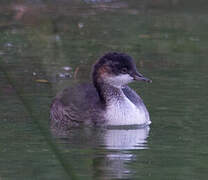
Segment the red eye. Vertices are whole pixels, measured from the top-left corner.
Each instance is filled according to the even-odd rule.
[[[124,74],[127,73],[127,68],[122,68],[121,72]]]

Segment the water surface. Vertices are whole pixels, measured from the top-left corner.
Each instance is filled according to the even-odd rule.
[[[96,0],[71,1],[67,0],[37,1],[22,0],[17,2],[9,1],[2,1],[0,7],[0,97],[1,101],[0,112],[0,140],[1,144],[0,151],[0,179],[114,179],[163,179],[202,180],[207,179],[208,157],[207,108],[208,75],[207,71],[208,39],[208,2],[201,0],[197,1],[187,0],[130,1]],[[82,128],[74,129],[66,136],[62,137],[51,135],[48,124],[50,102],[56,93],[65,87],[84,81],[90,81],[90,73],[92,64],[107,51],[118,51],[125,52],[134,57],[140,72],[153,80],[153,84],[135,83],[129,85],[141,95],[150,113],[152,124],[148,129],[122,129],[118,130],[94,128]]]

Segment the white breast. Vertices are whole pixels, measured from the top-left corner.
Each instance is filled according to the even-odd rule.
[[[149,114],[146,109],[146,108],[142,103],[141,107],[138,107],[136,106],[124,95],[122,99],[120,100],[112,99],[112,100],[107,107],[105,117],[107,120],[107,125],[117,126],[124,125],[149,125],[151,122],[149,118]]]

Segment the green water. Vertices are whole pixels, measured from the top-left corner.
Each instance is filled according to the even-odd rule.
[[[71,1],[67,0],[51,1],[20,0],[18,1],[0,1],[0,8],[0,147],[0,179],[51,179],[110,179],[193,180],[206,180],[208,176],[208,130],[208,113],[207,109],[208,105],[208,70],[208,3],[204,0],[157,0],[101,1],[83,0]],[[90,73],[92,64],[107,51],[116,51],[125,52],[134,57],[140,72],[153,80],[153,84],[135,83],[129,85],[141,95],[150,113],[152,124],[149,129],[127,130],[112,130],[95,128],[73,129],[67,137],[58,137],[51,135],[48,124],[50,103],[54,95],[66,86],[90,80]],[[67,66],[70,70],[65,70]]]

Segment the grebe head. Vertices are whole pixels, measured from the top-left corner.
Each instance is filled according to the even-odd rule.
[[[105,83],[115,87],[120,88],[125,85],[135,80],[138,81],[142,81],[151,82],[151,80],[145,77],[137,71],[136,65],[135,64],[133,58],[123,53],[111,52],[113,53],[108,53],[106,54],[98,60],[94,66],[93,73],[93,81],[96,87],[98,82],[99,83]]]

